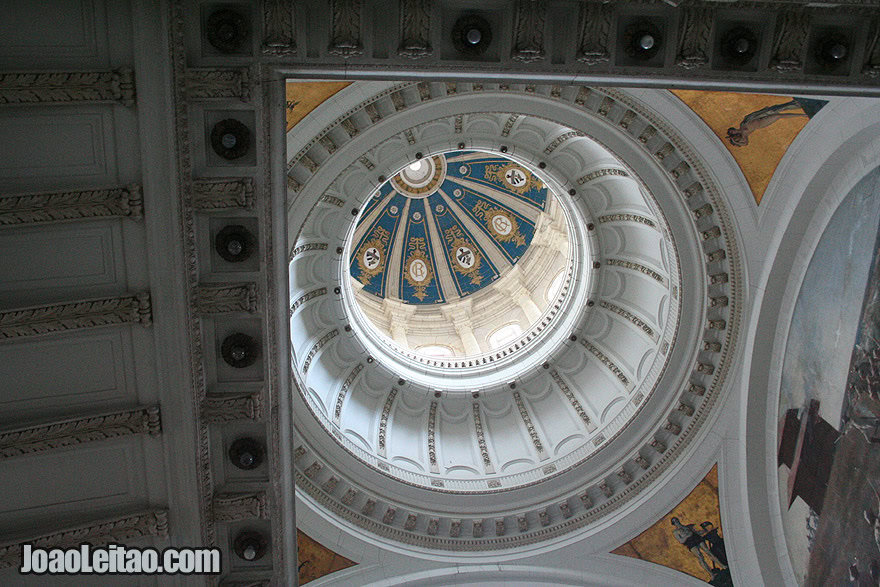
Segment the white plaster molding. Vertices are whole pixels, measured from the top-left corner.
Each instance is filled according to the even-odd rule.
[[[0,312],[0,339],[42,335],[71,330],[134,323],[148,326],[153,322],[149,292],[134,295],[115,298],[106,298],[48,305]]]

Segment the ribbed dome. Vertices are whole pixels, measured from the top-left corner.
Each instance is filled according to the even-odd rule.
[[[525,253],[531,243],[540,214],[547,207],[548,191],[545,185],[526,168],[502,156],[476,151],[451,151],[414,161],[381,186],[366,206],[357,224],[350,260],[350,275],[370,294],[411,304],[435,304],[453,301],[477,292],[506,274]]]

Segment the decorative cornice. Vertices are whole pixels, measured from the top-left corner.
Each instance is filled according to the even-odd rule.
[[[187,99],[193,101],[201,101],[217,99],[238,99],[244,102],[249,102],[251,95],[251,82],[249,69],[244,67],[241,68],[189,68],[186,72],[186,87]]]
[[[197,312],[202,315],[237,312],[244,312],[253,313],[257,311],[257,292],[255,283],[247,283],[243,284],[201,284],[196,291],[196,304]]]
[[[612,176],[629,177],[628,173],[625,170],[617,168],[601,168],[585,175],[578,179],[577,182],[580,186],[590,181],[606,176]]]
[[[41,306],[0,312],[0,339],[40,335],[78,329],[133,323],[138,323],[148,327],[151,323],[151,305],[149,293],[144,293],[116,298],[107,298]]]
[[[612,266],[622,267],[634,271],[641,273],[653,279],[661,284],[666,285],[666,279],[657,272],[641,264],[626,260],[618,259],[606,259],[605,264]]]
[[[0,196],[0,226],[57,222],[85,219],[117,217],[126,217],[139,220],[143,215],[143,198],[140,185],[135,184],[124,187],[10,195]]]
[[[254,197],[253,179],[249,177],[242,177],[238,178],[207,178],[195,180],[193,186],[194,208],[201,210],[213,210],[218,209],[241,208],[249,209],[253,207]]]
[[[264,419],[262,393],[256,391],[255,393],[230,395],[225,394],[207,395],[202,403],[201,418],[208,423],[223,423],[231,421],[247,419],[254,420],[260,420]]]
[[[32,454],[84,443],[137,434],[159,435],[162,431],[158,405],[134,409],[68,419],[60,421],[25,427],[0,432],[0,459]]]
[[[30,72],[0,73],[0,104],[60,104],[90,102],[118,102],[125,106],[133,106],[135,101],[135,92],[133,72],[130,68],[121,68],[113,70],[71,72]]]
[[[605,367],[609,369],[614,376],[623,384],[625,388],[629,389],[633,386],[628,377],[625,374],[605,353],[592,343],[581,337],[579,341],[583,347],[599,360]]]
[[[551,377],[560,389],[582,421],[583,421],[589,432],[595,431],[597,427],[591,420],[586,412],[567,384],[562,378],[556,370],[551,370]]]
[[[540,458],[543,459],[547,457],[545,450],[535,427],[527,410],[521,395],[518,391],[514,391],[513,396],[521,418],[528,432],[534,446],[538,453]]]
[[[262,0],[262,14],[264,37],[262,45],[262,52],[267,55],[276,55],[280,56],[296,54],[297,47],[294,36],[294,13],[292,0]]]
[[[650,337],[656,340],[657,336],[653,329],[643,320],[627,310],[615,304],[605,300],[601,300],[599,304],[601,307],[614,313],[622,317],[634,325]]]
[[[616,213],[618,214],[603,215],[597,219],[599,223],[618,222],[629,222],[638,223],[653,228],[657,227],[654,221],[646,217],[634,214],[624,213]]]
[[[268,500],[265,492],[261,491],[242,493],[225,493],[215,495],[213,501],[213,517],[215,522],[230,522],[253,519],[269,519],[269,513]]]
[[[437,463],[436,444],[435,439],[437,410],[438,404],[435,400],[430,403],[427,432],[428,436],[428,454],[431,473],[439,473],[439,468]]]
[[[304,304],[310,301],[326,294],[328,289],[325,287],[321,287],[308,292],[302,295],[293,302],[290,307],[289,314],[292,317],[296,310]]]
[[[473,402],[472,409],[475,428],[479,449],[485,472],[488,474],[492,474],[495,472],[489,455],[484,433],[481,416],[481,411],[479,402]]]
[[[0,546],[0,569],[15,567],[21,564],[22,546],[26,544],[46,549],[53,548],[66,548],[77,547],[81,544],[88,543],[94,546],[112,543],[121,543],[126,544],[137,538],[147,536],[168,537],[168,511],[163,509],[154,509],[114,518],[110,518],[31,537]]]

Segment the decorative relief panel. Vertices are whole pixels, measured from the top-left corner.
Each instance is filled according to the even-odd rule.
[[[430,41],[431,0],[401,0],[400,5],[400,32],[401,40],[398,50],[399,55],[411,58],[420,58],[430,55],[433,51]],[[392,95],[392,99],[396,96],[403,97],[398,93]],[[396,111],[402,109],[397,107],[397,102],[395,102]]]
[[[257,295],[256,284],[251,283],[237,285],[227,284],[204,284],[199,286],[196,293],[196,304],[197,312],[203,315],[236,312],[243,312],[254,313],[257,309]]]
[[[795,72],[802,69],[804,56],[806,49],[806,41],[809,29],[809,14],[802,10],[793,10],[780,13],[777,17],[776,27],[774,32],[772,53],[771,54],[770,67],[781,73]]]
[[[158,405],[131,410],[127,410],[98,415],[65,420],[41,425],[20,428],[0,432],[0,459],[42,452],[73,445],[123,436],[138,434],[147,434],[155,436],[161,433],[160,415]]]
[[[516,61],[527,63],[545,59],[544,40],[544,30],[546,18],[546,2],[542,0],[520,0],[516,3],[515,16],[513,49],[512,58]]]
[[[135,295],[117,298],[109,298],[34,307],[25,309],[0,312],[0,339],[40,335],[76,329],[97,327],[130,323],[138,323],[148,327],[151,323],[151,304],[148,292]]]
[[[293,15],[293,0],[262,0],[262,10],[264,37],[262,45],[262,53],[270,55],[288,55],[296,53],[296,45],[293,35],[294,28]]]
[[[194,180],[193,185],[194,206],[198,209],[206,211],[215,209],[244,208],[248,209],[252,208],[254,200],[253,178],[245,177],[240,178],[209,178]]]
[[[91,102],[118,102],[126,106],[133,106],[135,99],[134,79],[132,70],[128,68],[122,68],[110,71],[56,72],[34,72],[0,73],[0,104],[57,104]]]
[[[361,0],[331,0],[331,42],[328,50],[330,54],[345,58],[356,56],[363,54],[363,47],[361,39],[361,16],[362,4]]]
[[[186,84],[187,98],[192,101],[235,98],[247,103],[251,96],[251,82],[249,69],[244,67],[231,69],[205,68],[191,68],[186,70]]]
[[[269,515],[268,501],[264,491],[245,493],[227,493],[215,495],[213,501],[213,512],[214,520],[218,522],[228,522],[251,519],[268,519]]]
[[[679,29],[679,43],[676,64],[686,69],[690,69],[707,65],[709,61],[710,48],[709,46],[714,17],[714,9],[702,7],[685,7],[680,11]]]
[[[46,223],[95,218],[120,217],[139,219],[143,217],[143,197],[140,185],[135,184],[125,187],[11,195],[0,196],[0,226]]]
[[[262,394],[258,392],[251,394],[240,394],[234,395],[228,394],[206,395],[205,399],[202,404],[202,410],[201,415],[203,420],[208,423],[223,423],[243,419],[260,420],[264,417],[263,410]]]
[[[577,60],[591,66],[610,61],[609,49],[609,39],[612,17],[612,8],[608,3],[592,2],[584,2],[580,4],[579,23],[579,37],[577,53]]]
[[[111,518],[32,537],[12,543],[0,546],[0,569],[18,567],[21,562],[22,545],[26,543],[42,548],[66,548],[77,547],[84,542],[94,546],[115,543],[126,544],[137,538],[147,536],[166,537],[168,533],[168,510],[150,510],[115,518]]]

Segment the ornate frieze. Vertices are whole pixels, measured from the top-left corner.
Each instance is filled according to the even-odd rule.
[[[211,210],[237,208],[249,209],[253,207],[254,195],[253,180],[249,177],[242,177],[238,178],[210,178],[198,179],[193,182],[193,188],[194,208],[201,210]]]
[[[351,371],[343,383],[337,396],[334,410],[333,421],[338,425],[341,419],[341,412],[348,392],[352,384],[363,369],[363,364],[359,363]]]
[[[650,467],[650,462],[646,458],[639,454],[632,460],[642,469],[647,471]]]
[[[159,435],[162,431],[158,405],[134,409],[70,419],[38,425],[18,428],[6,431],[0,431],[0,459],[43,452],[63,447],[124,436],[139,434]]]
[[[579,341],[584,348],[588,350],[595,357],[628,389],[632,386],[628,378],[620,368],[606,355],[596,346],[583,338],[580,338]]]
[[[606,480],[603,480],[599,485],[599,489],[606,498],[610,498],[613,494],[613,490]]]
[[[312,361],[319,351],[331,340],[339,334],[338,329],[333,329],[320,338],[314,345],[309,352],[302,366],[303,375],[306,375]]]
[[[803,62],[806,49],[806,42],[809,29],[809,13],[804,10],[788,10],[777,15],[770,62],[770,67],[781,73],[797,72],[803,68]]]
[[[599,304],[601,307],[614,313],[622,317],[633,324],[653,339],[657,337],[653,329],[649,326],[640,318],[621,307],[605,300],[601,300]]]
[[[126,544],[137,538],[147,536],[168,537],[168,511],[163,509],[154,509],[112,518],[104,519],[22,539],[0,546],[0,570],[21,565],[22,546],[26,544],[45,549],[58,548],[62,549],[76,547],[86,542],[94,546],[116,543]]]
[[[125,106],[133,106],[135,102],[135,91],[133,71],[127,67],[113,70],[70,72],[28,72],[0,73],[0,104],[61,104],[91,102],[118,102]]]
[[[264,37],[262,45],[262,53],[270,55],[288,55],[296,53],[296,45],[294,37],[293,6],[293,0],[262,0],[262,14]]]
[[[526,532],[528,529],[528,521],[526,515],[518,515],[517,518],[517,528],[519,532]]]
[[[200,101],[216,99],[238,99],[247,103],[251,97],[251,81],[248,67],[240,68],[191,68],[186,70],[186,89],[188,101]]]
[[[578,496],[584,508],[588,510],[593,506],[593,499],[589,496],[588,492],[584,491]]]
[[[428,429],[428,454],[431,473],[439,473],[439,468],[437,463],[436,446],[435,434],[436,430],[436,418],[438,405],[436,401],[432,401],[429,408]]]
[[[546,458],[546,454],[536,429],[527,410],[521,395],[518,391],[514,391],[513,396],[519,412],[520,416],[524,423],[534,446],[541,458]]]
[[[667,447],[663,442],[657,439],[651,440],[650,446],[659,453],[664,453]]]
[[[473,416],[479,449],[484,467],[485,473],[492,474],[495,472],[489,455],[484,433],[481,416],[480,404],[477,402],[473,402],[472,407]]]
[[[612,17],[612,6],[604,2],[584,2],[580,4],[579,23],[579,35],[577,55],[577,60],[590,66],[608,62],[610,57],[609,50],[609,41]]]
[[[450,528],[449,533],[450,537],[456,538],[461,535],[461,519],[452,519],[450,523]]]
[[[706,254],[706,259],[707,263],[717,262],[726,259],[726,253],[724,249],[718,249],[714,251]]]
[[[597,219],[599,223],[616,222],[632,222],[642,224],[653,228],[657,226],[654,221],[646,217],[634,214],[624,213],[619,213],[617,214],[603,215]]]
[[[568,140],[575,137],[579,136],[583,136],[583,133],[576,131],[570,131],[560,135],[553,139],[549,145],[544,149],[544,153],[548,155],[550,154],[563,143]]]
[[[431,0],[401,0],[400,5],[400,36],[401,40],[398,49],[398,55],[415,59],[431,55],[433,51],[430,41]]]
[[[614,104],[614,100],[610,97],[606,96],[602,101],[597,111],[599,115],[607,117],[610,111]]]
[[[297,256],[305,252],[312,251],[320,251],[327,250],[328,246],[328,243],[306,243],[297,246],[292,250],[288,260],[290,262]]]
[[[478,538],[482,537],[484,532],[483,528],[483,524],[482,520],[475,520],[473,523],[472,533],[474,538]]]
[[[143,215],[143,199],[141,186],[136,184],[125,187],[11,195],[0,196],[0,226],[61,222],[73,220],[115,217],[126,217],[139,220]]]
[[[657,272],[641,264],[621,259],[606,259],[605,264],[612,266],[622,267],[634,271],[641,273],[664,285],[666,284],[665,278]]]
[[[404,524],[404,530],[411,531],[415,529],[417,521],[417,515],[411,513],[407,515],[407,518]]]
[[[712,8],[688,6],[681,9],[679,20],[679,42],[675,64],[686,69],[691,69],[707,65],[709,61],[710,50],[710,38],[714,17],[714,12]]]
[[[151,322],[151,305],[149,293],[144,292],[135,295],[40,306],[23,309],[0,312],[0,339],[40,335],[71,330],[134,323],[150,326]]]
[[[396,508],[388,507],[385,512],[382,519],[382,523],[388,525],[392,524],[396,515]]]
[[[439,518],[430,518],[428,522],[426,530],[427,534],[433,536],[437,534],[439,527]]]
[[[544,32],[546,17],[546,2],[542,0],[518,0],[515,7],[513,51],[512,52],[512,60],[527,63],[545,59],[544,40]]]
[[[577,180],[578,185],[582,185],[590,181],[592,181],[601,177],[610,176],[629,177],[628,173],[624,170],[616,168],[602,168],[591,172],[583,176]]]
[[[254,492],[232,493],[217,494],[213,498],[213,517],[215,522],[231,522],[252,519],[269,519],[269,513],[267,495],[262,491]]]
[[[262,392],[256,392],[248,394],[207,394],[202,404],[201,418],[207,423],[223,423],[238,420],[248,419],[253,420],[262,420],[264,416],[263,411]]]
[[[583,421],[589,432],[596,430],[596,426],[591,420],[582,406],[569,387],[556,370],[551,370],[551,376],[554,381],[568,400],[571,405],[582,421]]]
[[[331,55],[347,58],[363,54],[363,47],[361,37],[361,14],[362,4],[361,0],[331,0],[331,39],[328,51]]]
[[[306,293],[302,295],[293,302],[290,307],[289,315],[292,316],[300,306],[327,293],[326,287],[321,287]]]
[[[398,391],[397,388],[392,388],[388,395],[384,404],[379,424],[378,439],[378,451],[379,455],[384,457],[386,453],[387,427],[392,407]]]
[[[254,313],[257,309],[257,295],[255,283],[246,283],[244,284],[203,284],[198,287],[196,293],[196,308],[198,313],[204,315],[235,312],[243,312]]]
[[[515,114],[511,114],[506,121],[501,133],[502,136],[505,137],[509,136],[513,126],[519,118],[519,115]]]

